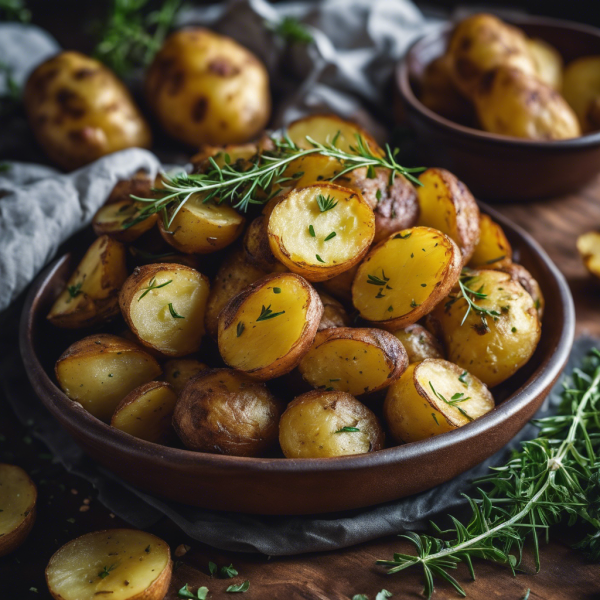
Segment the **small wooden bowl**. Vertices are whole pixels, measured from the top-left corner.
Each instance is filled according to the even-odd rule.
[[[39,276],[30,290],[23,310],[20,331],[20,347],[27,374],[35,391],[45,406],[83,449],[94,459],[130,483],[150,492],[182,503],[213,509],[263,514],[310,514],[353,509],[390,501],[428,489],[447,481],[486,459],[504,446],[533,416],[551,389],[567,361],[573,340],[575,319],[572,297],[565,279],[538,244],[525,232],[488,207],[483,209],[502,225],[519,260],[538,280],[547,301],[540,343],[532,359],[516,375],[494,390],[498,405],[492,412],[457,430],[422,441],[394,447],[363,455],[322,459],[246,458],[201,453],[158,445],[135,438],[96,419],[62,392],[52,378],[54,362],[69,343],[82,336],[84,332],[61,332],[47,323],[46,314],[63,287],[74,265],[69,255],[59,258]]]
[[[417,97],[420,81],[427,65],[445,52],[453,26],[447,25],[424,36],[414,43],[396,70],[396,87],[407,121],[416,133],[419,158],[425,165],[447,168],[465,182],[477,197],[499,201],[525,200],[559,195],[574,191],[588,182],[600,172],[600,132],[560,141],[531,141],[489,133],[450,121],[424,106]],[[587,26],[554,19],[528,17],[510,22],[524,30],[528,36],[541,39],[553,45],[561,54],[566,64],[579,56],[600,55],[600,30]]]

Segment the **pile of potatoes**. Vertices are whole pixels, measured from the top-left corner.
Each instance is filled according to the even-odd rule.
[[[445,54],[431,62],[424,71],[421,83],[420,98],[424,105],[442,116],[465,125],[474,125],[492,133],[533,140],[556,140],[572,138],[600,129],[600,56],[589,56],[574,60],[564,68],[562,57],[554,47],[542,40],[528,38],[522,30],[508,24],[489,14],[475,14],[458,23],[451,34]]]
[[[137,209],[128,191],[152,185],[140,176],[119,184],[92,222],[98,236],[67,282],[48,315],[50,322],[65,329],[96,328],[64,351],[56,363],[56,379],[67,396],[96,417],[133,436],[160,444],[182,444],[191,450],[240,456],[281,456],[292,458],[314,458],[374,452],[390,445],[421,440],[465,425],[495,408],[490,389],[508,379],[530,359],[539,341],[544,302],[538,284],[525,268],[513,262],[511,246],[500,226],[480,211],[468,188],[448,171],[432,168],[421,173],[418,187],[399,175],[392,179],[387,169],[357,169],[331,182],[341,165],[336,161],[316,153],[291,162],[288,172],[296,174],[267,202],[243,215],[230,206],[192,197],[169,226],[160,213],[126,230],[122,227]],[[333,116],[317,115],[290,124],[287,135],[299,145],[309,136],[323,144],[337,136],[338,145],[349,151],[356,133],[378,153],[376,140],[356,125]],[[197,173],[206,168],[207,160],[247,161],[259,146],[206,147],[193,160]]]

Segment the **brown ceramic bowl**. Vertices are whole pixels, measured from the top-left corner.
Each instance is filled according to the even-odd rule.
[[[58,387],[53,378],[53,363],[72,340],[85,335],[80,332],[66,332],[72,338],[59,340],[62,333],[48,323],[45,317],[52,303],[62,289],[73,267],[69,254],[57,260],[40,275],[29,292],[22,316],[20,335],[21,352],[31,384],[44,405],[91,457],[129,482],[143,489],[180,502],[207,508],[263,514],[304,514],[329,512],[368,506],[408,496],[443,483],[479,463],[503,447],[534,415],[564,367],[572,344],[575,319],[572,299],[566,281],[539,245],[526,233],[486,206],[486,211],[503,226],[519,260],[539,281],[547,302],[540,343],[530,362],[508,381],[493,390],[499,405],[490,413],[455,431],[422,441],[386,449],[371,454],[323,459],[246,458],[201,453],[158,445],[137,439],[98,420],[68,398]]]
[[[560,141],[531,141],[489,133],[450,121],[424,106],[418,98],[419,84],[425,68],[430,62],[444,53],[453,25],[446,25],[416,41],[396,70],[396,86],[406,119],[416,134],[419,158],[423,165],[447,168],[465,182],[477,197],[498,201],[510,201],[540,198],[568,193],[582,186],[600,172],[600,132]],[[529,17],[509,22],[522,28],[528,36],[542,39],[556,47],[567,64],[575,58],[588,55],[600,55],[600,30],[583,25],[545,18]]]

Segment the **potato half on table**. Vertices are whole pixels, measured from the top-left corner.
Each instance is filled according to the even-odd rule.
[[[250,285],[231,300],[220,313],[218,325],[218,345],[223,360],[230,366],[246,373],[258,380],[268,380],[284,374],[292,370],[308,350],[314,339],[323,313],[323,305],[316,291],[304,278],[292,273],[282,273],[269,275]]]

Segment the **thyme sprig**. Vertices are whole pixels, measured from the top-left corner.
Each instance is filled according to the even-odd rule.
[[[514,574],[521,562],[526,539],[532,539],[536,571],[540,569],[539,535],[542,531],[548,540],[549,527],[566,517],[570,526],[578,522],[589,526],[589,533],[576,547],[586,551],[593,560],[600,561],[600,404],[600,350],[593,349],[580,367],[573,370],[570,384],[565,384],[562,403],[556,415],[534,421],[540,429],[538,437],[524,443],[505,465],[492,469],[492,473],[476,482],[480,498],[467,497],[472,513],[471,519],[466,525],[452,517],[453,527],[444,531],[434,524],[435,535],[408,533],[401,536],[410,541],[418,551],[414,554],[394,554],[393,560],[379,560],[378,564],[389,567],[388,573],[396,573],[413,566],[421,566],[424,574],[424,594],[429,598],[433,595],[435,578],[440,578],[451,584],[462,597],[467,593],[449,571],[465,562],[471,576],[475,580],[472,558],[478,558],[507,565]]]
[[[500,317],[501,313],[495,310],[485,308],[475,302],[478,300],[484,300],[489,296],[484,291],[484,284],[475,290],[471,286],[477,282],[478,276],[473,274],[469,269],[463,269],[460,277],[458,283],[460,291],[446,302],[445,307],[447,309],[460,299],[464,298],[467,304],[467,309],[460,324],[463,326],[472,310],[479,316],[484,327],[487,331],[488,327],[487,317],[494,319]]]

